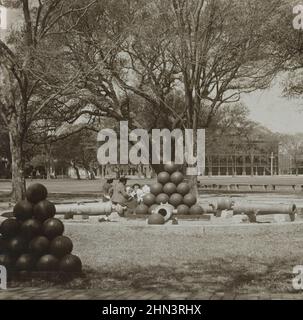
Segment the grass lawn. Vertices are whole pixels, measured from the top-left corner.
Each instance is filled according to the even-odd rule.
[[[33,286],[46,287],[51,286],[76,289],[85,288],[99,288],[103,290],[122,289],[130,288],[135,289],[165,290],[198,292],[205,292],[222,291],[240,293],[284,293],[293,292],[291,281],[294,276],[292,272],[294,265],[303,265],[303,223],[269,224],[242,226],[216,227],[204,227],[200,224],[194,225],[182,220],[178,226],[169,225],[157,227],[147,226],[144,220],[136,219],[131,221],[111,223],[73,222],[66,222],[66,234],[74,241],[74,252],[81,257],[84,265],[84,276],[68,282],[56,281],[40,281],[36,279],[19,283],[12,283],[13,286]],[[99,193],[100,181],[50,181],[46,183],[52,201],[96,197]],[[9,183],[0,183],[0,209],[5,210],[8,204],[8,194],[5,190],[9,187]],[[298,200],[301,196],[297,194]]]
[[[180,221],[180,225],[176,226],[171,225],[156,227],[147,226],[143,220],[134,222],[122,223],[88,224],[84,226],[78,223],[70,223],[66,225],[66,233],[74,241],[74,252],[79,255],[84,263],[84,276],[69,282],[57,282],[52,283],[36,281],[22,285],[50,286],[49,285],[75,289],[86,288],[99,288],[103,290],[122,289],[138,289],[186,291],[195,292],[207,291],[232,292],[240,294],[253,293],[284,293],[293,292],[291,281],[293,277],[292,272],[294,265],[303,264],[303,224],[260,225],[219,228],[204,228],[200,226],[187,225],[185,221]]]

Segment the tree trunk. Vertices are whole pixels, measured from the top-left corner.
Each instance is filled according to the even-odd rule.
[[[78,167],[75,165],[73,167],[76,173],[77,179],[77,180],[81,180],[81,179]]]
[[[251,176],[254,176],[254,157],[255,156],[251,155],[251,160],[250,158],[251,164],[250,162],[251,172]]]
[[[24,165],[23,152],[23,144],[21,136],[18,131],[16,123],[10,127],[10,147],[12,158],[12,164],[11,168],[12,172],[12,201],[17,202],[24,199],[26,186],[25,185]]]
[[[52,167],[52,149],[51,145],[46,145],[46,161],[45,165],[46,177],[47,180],[51,179]]]
[[[193,137],[194,141],[193,142],[194,154],[197,153],[197,141],[196,137],[197,127],[197,114],[196,109],[194,104],[196,101],[197,104],[197,98],[194,103],[194,101],[193,97],[192,96],[192,90],[189,90],[187,95],[186,96],[185,102],[187,106],[188,113],[187,118],[187,126],[188,128],[193,130],[194,134]],[[191,188],[190,193],[192,193],[198,199],[199,194],[198,189],[198,179],[197,175],[185,175],[188,180]]]
[[[47,165],[46,168],[46,179],[49,180],[51,179],[51,169],[49,165]]]

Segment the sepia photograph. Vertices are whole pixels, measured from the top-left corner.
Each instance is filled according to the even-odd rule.
[[[98,305],[99,318],[115,316],[130,318],[141,315],[195,315],[201,318],[204,300],[303,300],[303,0],[0,0],[0,309],[5,300],[100,300],[108,302]],[[127,301],[159,301],[146,308],[120,302]],[[193,301],[190,308],[185,301]]]

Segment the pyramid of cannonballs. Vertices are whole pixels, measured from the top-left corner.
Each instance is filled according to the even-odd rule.
[[[69,238],[63,235],[64,231],[64,224],[58,219],[54,218],[56,212],[55,205],[47,200],[47,188],[41,184],[32,184],[26,191],[26,200],[19,201],[14,208],[14,218],[5,219],[0,226],[0,265],[4,265],[9,272],[42,272],[49,273],[53,272],[72,273],[77,273],[81,272],[82,266],[81,260],[76,256],[72,254],[73,244]]]
[[[179,166],[171,162],[164,166],[165,171],[161,172],[157,175],[157,182],[150,186],[150,193],[143,197],[143,203],[138,205],[135,211],[138,214],[152,214],[159,205],[170,203],[177,211],[177,215],[196,215],[203,214],[203,210],[201,206],[197,204],[197,197],[190,192],[190,186],[184,179],[184,175],[179,170]]]

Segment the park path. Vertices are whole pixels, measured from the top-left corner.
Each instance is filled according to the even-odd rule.
[[[0,290],[0,300],[303,300],[303,292],[293,293],[281,293],[273,294],[269,293],[241,294],[229,292],[209,292],[205,291],[195,292],[176,292],[166,291],[166,290],[154,292],[150,290],[138,290],[130,289],[110,291],[106,291],[98,289],[93,289],[83,290],[75,289],[41,288],[10,288],[7,290]]]

